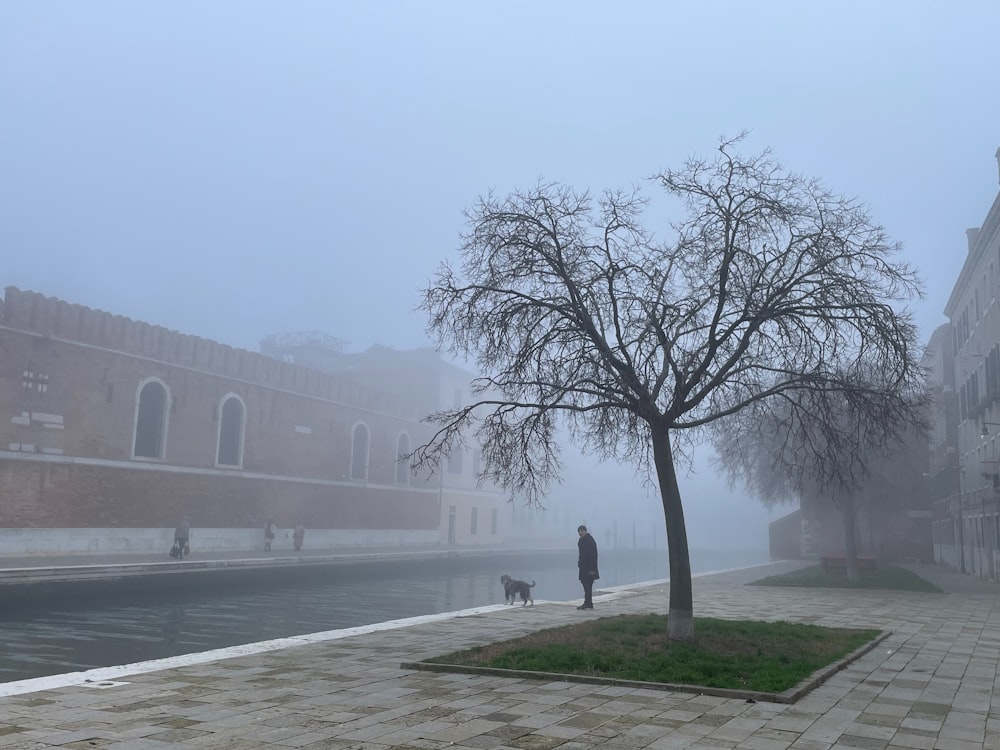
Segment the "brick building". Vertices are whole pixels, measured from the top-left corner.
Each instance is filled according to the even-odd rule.
[[[9,554],[94,551],[166,551],[180,517],[191,519],[193,549],[259,549],[264,523],[271,517],[280,528],[275,550],[290,546],[290,527],[306,525],[306,547],[447,542],[447,508],[497,508],[497,493],[486,493],[468,482],[449,482],[447,473],[418,475],[398,459],[429,436],[422,403],[376,382],[317,369],[9,287],[0,308],[0,548]],[[502,526],[494,517],[492,527],[450,537],[457,543],[502,542]]]
[[[382,393],[405,394],[407,405],[421,416],[470,404],[472,375],[467,371],[443,360],[437,351],[429,347],[400,351],[376,345],[361,353],[343,353],[337,345],[331,346],[321,334],[306,333],[269,338],[262,343],[262,350],[284,361],[296,363],[317,371],[329,373]],[[442,541],[451,544],[478,544],[499,542],[507,536],[516,507],[492,484],[480,483],[481,451],[470,438],[465,446],[457,446],[438,474],[429,480],[440,490],[440,522]]]

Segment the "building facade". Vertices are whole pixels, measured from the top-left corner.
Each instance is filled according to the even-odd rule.
[[[957,440],[959,495],[953,502],[939,506],[935,541],[943,561],[950,561],[957,569],[986,578],[996,579],[1000,565],[1000,513],[997,508],[1000,497],[1000,300],[997,295],[1000,284],[1000,197],[998,193],[981,226],[967,230],[967,255],[945,309],[953,337],[953,366],[957,406]],[[998,149],[997,160],[1000,167],[1000,153]]]
[[[430,436],[431,427],[423,421],[424,406],[404,391],[309,367],[10,287],[0,306],[0,547],[9,554],[167,550],[175,527],[185,515],[192,526],[192,548],[251,549],[262,546],[262,527],[270,518],[280,527],[275,549],[291,545],[291,528],[306,526],[306,547],[445,543],[450,540],[442,524],[446,504],[477,507],[478,498],[452,489],[427,472],[415,472],[401,458]],[[455,534],[454,542],[495,543],[502,541],[502,524],[496,523],[496,534]]]
[[[338,346],[327,343],[320,335],[306,333],[272,338],[262,343],[262,349],[285,361],[296,363],[317,371],[331,373],[350,382],[372,388],[381,393],[402,394],[411,408],[418,414],[426,416],[448,409],[456,409],[469,404],[473,397],[471,387],[473,374],[444,360],[438,352],[429,347],[399,351],[378,344],[361,353],[343,353]],[[440,499],[440,529],[443,543],[465,545],[495,544],[507,539],[515,506],[491,481],[480,481],[482,466],[481,451],[472,435],[466,435],[465,445],[458,445],[428,481],[438,488]],[[424,421],[425,432],[434,426]]]
[[[958,518],[960,487],[958,449],[958,399],[955,387],[955,345],[952,325],[944,323],[933,332],[924,353],[922,364],[927,374],[930,402],[929,427],[927,435],[928,445],[928,469],[926,473],[927,489],[933,508],[932,534],[935,562],[964,572],[964,563],[958,541],[963,534]]]

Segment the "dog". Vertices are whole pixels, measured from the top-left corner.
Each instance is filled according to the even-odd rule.
[[[505,604],[512,605],[514,604],[518,595],[521,597],[524,607],[530,603],[533,607],[533,598],[531,589],[536,585],[534,579],[530,584],[524,581],[514,579],[505,574],[500,577],[500,581],[504,588],[505,592]]]

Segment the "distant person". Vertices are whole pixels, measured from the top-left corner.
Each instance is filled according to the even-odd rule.
[[[272,547],[272,543],[275,537],[276,529],[274,522],[269,519],[265,525],[264,530],[264,540],[265,538],[264,547],[265,551],[270,551]]]
[[[598,551],[596,541],[589,533],[586,526],[580,525],[578,529],[579,538],[578,543],[579,554],[578,559],[579,579],[583,585],[584,593],[584,603],[576,609],[593,609],[592,592],[594,581],[599,579],[598,558]]]
[[[184,557],[190,554],[190,549],[189,543],[190,535],[190,522],[186,515],[182,517],[181,523],[175,528],[175,537],[174,542],[180,557]]]
[[[304,525],[300,524],[295,527],[293,534],[293,542],[294,548],[297,552],[302,549],[305,531]]]

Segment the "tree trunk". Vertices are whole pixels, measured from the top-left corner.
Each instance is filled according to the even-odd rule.
[[[844,528],[844,535],[846,575],[849,580],[858,580],[857,554],[856,509],[853,497],[841,501],[841,512]]]
[[[667,547],[669,566],[669,589],[668,634],[669,639],[688,640],[694,637],[693,616],[693,593],[690,561],[685,522],[668,431],[653,431],[652,439],[654,459],[666,526]]]

